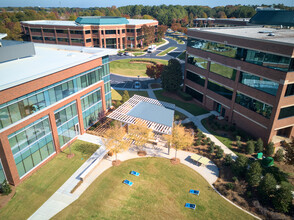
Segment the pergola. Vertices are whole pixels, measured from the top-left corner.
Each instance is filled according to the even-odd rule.
[[[118,108],[106,117],[125,123],[130,124],[145,124],[149,128],[153,130],[154,132],[162,134],[171,134],[173,125],[174,113],[175,105],[168,103],[156,100],[156,99],[149,98],[137,95],[136,94]]]

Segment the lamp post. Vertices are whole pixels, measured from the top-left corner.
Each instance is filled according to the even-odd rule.
[[[138,77],[138,82],[139,84],[139,79],[140,75],[136,76]],[[140,89],[138,85],[138,91]]]

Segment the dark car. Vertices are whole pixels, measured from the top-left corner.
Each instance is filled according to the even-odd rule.
[[[123,54],[124,53],[120,52],[116,55],[121,56],[123,56]]]

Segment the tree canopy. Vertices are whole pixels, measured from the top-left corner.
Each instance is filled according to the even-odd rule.
[[[182,70],[180,62],[176,59],[170,59],[168,62],[168,64],[164,69],[161,76],[162,84],[162,88],[168,91],[178,91],[183,81],[182,74]]]

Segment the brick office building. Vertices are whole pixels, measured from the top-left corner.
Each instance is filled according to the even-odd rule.
[[[184,83],[186,92],[192,95],[198,103],[210,110],[215,110],[228,121],[234,123],[239,127],[250,133],[256,137],[260,137],[267,142],[278,136],[289,137],[294,136],[294,63],[294,31],[285,29],[274,29],[258,27],[237,27],[231,28],[189,29],[185,70],[185,78]]]
[[[111,94],[108,55],[115,54],[117,50],[57,45],[35,44],[30,42],[0,41],[2,45],[0,49],[0,75],[1,79],[0,86],[0,182],[6,178],[12,185],[17,185],[43,164],[56,155],[79,135],[84,133],[86,129],[102,117],[111,105]]]
[[[102,17],[90,16],[88,17],[79,17],[74,21],[54,21],[50,20],[32,21],[23,21],[21,24],[26,40],[39,43],[71,45],[91,47],[110,48],[120,49],[131,48],[140,48],[145,34],[142,31],[142,26],[144,25],[157,27],[159,21],[147,19],[127,19],[123,17]]]

